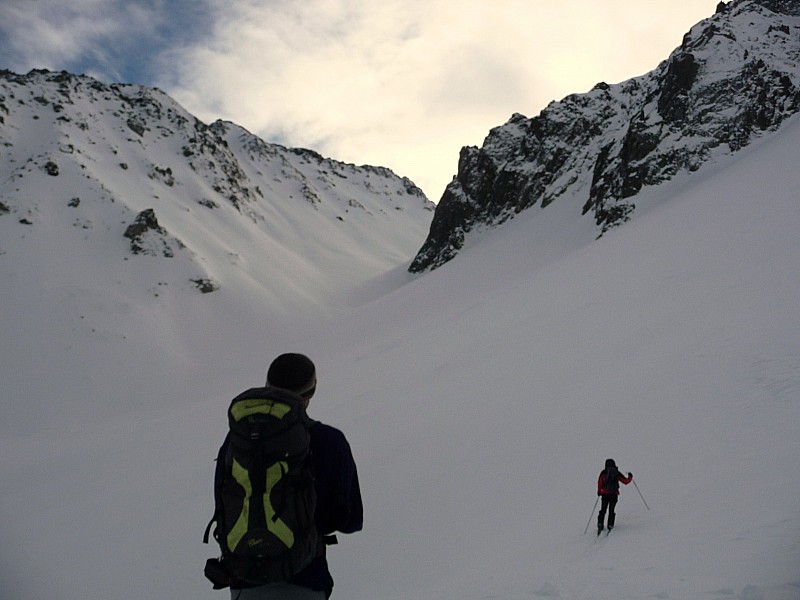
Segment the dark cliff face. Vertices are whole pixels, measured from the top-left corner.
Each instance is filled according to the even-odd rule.
[[[534,119],[516,114],[505,124],[490,131],[482,148],[468,147],[461,150],[457,176],[447,187],[437,207],[428,237],[408,270],[418,272],[440,266],[457,255],[471,231],[494,227],[536,204],[544,207],[562,197],[576,203],[576,212],[594,220],[600,235],[630,219],[635,211],[635,196],[645,186],[658,185],[681,171],[693,171],[714,156],[737,151],[763,133],[773,131],[800,108],[800,0],[736,0],[719,6],[715,15],[692,28],[672,55],[649,74],[615,85],[597,84],[589,93],[572,95],[547,107]]]

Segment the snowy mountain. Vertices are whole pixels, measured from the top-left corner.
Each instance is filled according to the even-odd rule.
[[[446,189],[437,207],[428,237],[409,268],[414,273],[434,268],[453,258],[472,236],[498,225],[534,206],[544,208],[556,201],[572,204],[573,210],[594,220],[599,235],[633,217],[641,189],[668,181],[680,172],[692,172],[711,159],[739,151],[757,138],[778,129],[786,119],[800,109],[800,3],[795,0],[737,0],[719,5],[716,14],[693,27],[685,36],[681,45],[654,71],[612,86],[601,81],[589,93],[572,95],[547,107],[534,119],[516,113],[505,125],[492,129],[481,148],[466,147],[461,150],[457,175]]]
[[[36,72],[23,76],[4,73],[0,95],[0,383],[0,596],[1,600],[163,598],[220,599],[201,571],[216,549],[200,542],[212,510],[213,460],[227,428],[225,411],[232,396],[263,382],[268,362],[281,351],[305,351],[318,365],[319,384],[310,415],[344,430],[354,450],[365,503],[365,529],[329,550],[337,598],[381,600],[537,600],[796,600],[800,595],[800,436],[800,320],[796,306],[800,291],[800,115],[786,117],[779,128],[758,134],[736,153],[713,148],[696,170],[680,169],[658,185],[644,185],[636,196],[636,218],[597,241],[597,225],[564,197],[544,208],[526,210],[431,273],[413,277],[405,270],[430,222],[431,206],[410,183],[382,169],[343,165],[306,151],[269,146],[231,123],[199,124],[161,92],[136,86],[107,86],[85,77]],[[596,477],[608,456],[634,475],[638,488],[623,487],[615,532],[606,539],[582,534],[595,517]],[[785,10],[795,4],[776,1],[759,5]]]
[[[107,85],[87,77],[41,71],[20,75],[0,71],[0,240],[0,253],[14,253],[26,242],[37,245],[40,238],[61,244],[69,240],[100,264],[114,263],[114,277],[123,279],[134,267],[119,269],[121,259],[140,264],[132,255],[170,258],[170,279],[153,285],[195,286],[204,292],[215,291],[237,276],[278,293],[286,288],[285,302],[297,302],[291,274],[275,266],[300,254],[307,260],[305,275],[323,290],[341,287],[342,280],[330,281],[327,275],[340,260],[350,264],[347,278],[352,285],[406,258],[432,214],[433,206],[412,182],[380,167],[358,167],[324,158],[314,152],[268,144],[232,123],[217,122],[209,126],[199,121],[161,91],[133,85]],[[64,252],[53,247],[49,259],[54,262]],[[99,245],[105,249],[102,255],[93,252]]]

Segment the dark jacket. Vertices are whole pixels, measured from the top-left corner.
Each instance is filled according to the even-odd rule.
[[[349,444],[342,432],[331,426],[317,422],[310,428],[310,445],[315,475],[315,485],[317,496],[317,507],[315,519],[319,533],[325,536],[335,532],[352,533],[361,530],[363,523],[363,508],[356,467]],[[333,584],[323,547],[322,553],[290,582],[317,591],[325,591],[329,597]],[[218,454],[215,482],[220,482],[222,475],[223,458],[230,442],[227,436]]]

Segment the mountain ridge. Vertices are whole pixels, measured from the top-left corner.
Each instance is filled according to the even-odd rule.
[[[100,243],[106,252],[113,246],[130,261],[137,255],[183,261],[181,281],[193,281],[202,292],[217,291],[233,271],[256,259],[261,242],[278,260],[289,253],[303,254],[314,245],[306,230],[315,230],[315,241],[336,251],[330,254],[312,249],[320,264],[308,266],[318,280],[324,280],[328,260],[353,261],[352,284],[410,259],[431,217],[434,207],[415,184],[384,167],[358,166],[325,158],[314,151],[269,144],[234,123],[219,121],[206,126],[160,89],[128,84],[106,84],[86,76],[35,70],[23,75],[0,70],[0,227],[5,226],[0,255],[10,251],[15,239],[40,233],[51,238],[75,228],[88,244]],[[263,286],[289,285],[286,276],[266,269],[244,269]],[[209,247],[193,239],[200,232],[216,239],[215,256],[207,256]],[[370,261],[361,250],[364,244],[373,248]],[[328,290],[340,285],[335,281],[321,283]]]
[[[576,204],[576,214],[593,216],[599,236],[633,217],[636,196],[645,187],[665,182],[681,171],[693,172],[711,158],[736,152],[757,137],[777,130],[786,118],[800,110],[800,6],[796,0],[737,0],[718,6],[716,14],[692,27],[674,52],[652,72],[612,86],[602,82],[585,94],[574,94],[548,105],[537,117],[529,118],[517,112],[507,123],[491,130],[481,147],[464,147],[460,154],[458,172],[445,191],[437,207],[427,239],[410,265],[411,273],[436,268],[456,256],[469,236],[494,228],[535,205],[544,208],[563,197]]]

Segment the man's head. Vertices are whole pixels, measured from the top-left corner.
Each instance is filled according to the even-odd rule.
[[[287,353],[279,356],[270,365],[267,376],[267,386],[289,390],[301,396],[307,401],[313,396],[316,388],[316,373],[314,363],[305,355],[293,353]]]

